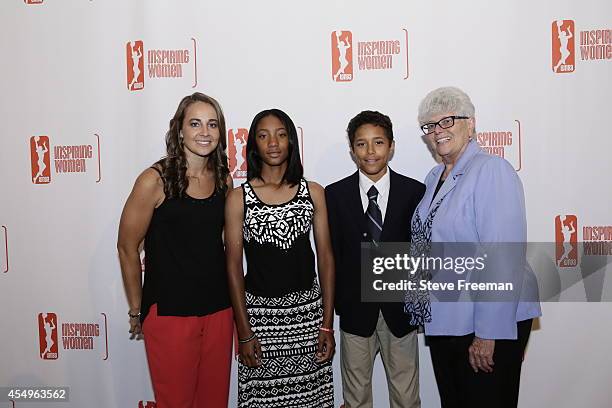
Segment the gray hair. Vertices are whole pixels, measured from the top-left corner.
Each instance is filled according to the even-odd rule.
[[[419,105],[418,112],[418,120],[421,125],[430,120],[435,115],[449,113],[453,113],[462,116],[475,117],[475,109],[468,95],[460,89],[455,87],[441,87],[428,93]]]

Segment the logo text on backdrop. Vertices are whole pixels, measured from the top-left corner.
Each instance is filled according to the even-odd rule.
[[[408,52],[408,32],[405,28],[395,35],[381,35],[377,38],[357,37],[351,30],[336,30],[331,32],[331,56],[332,80],[337,83],[350,82],[361,76],[366,77],[369,72],[386,72],[397,73],[399,78],[407,79],[409,75]]]

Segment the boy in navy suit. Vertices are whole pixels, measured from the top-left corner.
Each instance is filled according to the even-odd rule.
[[[335,307],[340,319],[341,337],[341,370],[345,408],[372,407],[372,374],[375,357],[380,352],[386,374],[391,408],[411,408],[420,407],[418,371],[418,349],[416,327],[409,326],[409,316],[405,314],[403,303],[361,303],[360,262],[361,242],[410,242],[410,222],[414,211],[426,190],[422,183],[394,172],[387,166],[395,148],[391,121],[388,116],[374,111],[362,111],[349,122],[347,130],[352,155],[359,171],[325,188],[331,237],[335,260],[336,274]]]

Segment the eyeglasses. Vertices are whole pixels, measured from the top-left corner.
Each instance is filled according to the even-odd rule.
[[[433,133],[438,125],[443,129],[447,129],[453,126],[456,119],[469,119],[469,117],[463,116],[449,116],[443,118],[437,122],[428,123],[424,124],[420,127],[426,136],[427,135]]]

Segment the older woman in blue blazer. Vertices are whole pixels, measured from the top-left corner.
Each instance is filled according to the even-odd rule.
[[[425,179],[426,192],[412,219],[412,242],[431,243],[469,242],[474,243],[526,242],[526,220],[523,188],[520,180],[512,166],[502,158],[490,155],[481,150],[475,139],[475,109],[468,95],[455,87],[438,88],[429,93],[420,104],[418,119],[430,147],[441,159],[441,163],[432,169]],[[520,281],[517,289],[519,293],[514,301],[494,302],[424,302],[407,303],[407,309],[421,312],[443,408],[454,407],[517,407],[522,358],[531,329],[532,319],[542,314],[537,299],[537,287],[528,264],[524,261],[525,270],[518,271],[508,267],[509,280]]]

